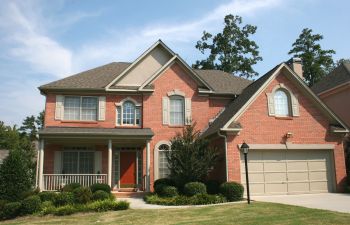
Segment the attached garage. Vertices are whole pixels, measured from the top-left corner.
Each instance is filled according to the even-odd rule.
[[[281,150],[276,149],[272,150],[250,150],[248,154],[249,182],[251,195],[289,194],[332,192],[334,189],[334,175],[332,150],[322,150],[314,149],[310,150],[296,149],[285,149]],[[241,152],[241,174],[242,184],[245,184],[245,177],[244,156]]]

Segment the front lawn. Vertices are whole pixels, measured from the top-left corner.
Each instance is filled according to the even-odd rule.
[[[1,224],[93,224],[293,224],[297,225],[302,224],[349,224],[350,218],[350,214],[333,212],[322,210],[270,203],[256,202],[250,205],[244,204],[234,204],[215,206],[211,206],[187,208],[173,209],[149,210],[132,210],[98,213],[87,213],[61,217],[52,216],[38,217],[30,216],[2,222]]]

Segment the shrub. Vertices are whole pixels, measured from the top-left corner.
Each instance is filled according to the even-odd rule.
[[[55,202],[56,196],[57,198],[57,193],[53,192],[40,192],[38,195],[40,198],[42,202],[48,201]]]
[[[193,196],[197,194],[207,194],[206,187],[203,183],[199,182],[191,182],[186,184],[185,183],[184,190],[184,194],[188,196]]]
[[[32,189],[34,190],[29,190],[22,192],[20,196],[21,196],[21,199],[24,199],[30,196],[36,195],[39,194],[39,189]]]
[[[117,201],[108,200],[104,200],[102,201],[97,201],[90,203],[87,207],[90,211],[94,211],[99,212],[112,210],[116,211],[119,210],[125,210],[129,208],[129,202],[123,201],[115,202]]]
[[[204,184],[206,185],[207,193],[210,194],[218,194],[220,191],[220,182],[215,180],[209,180]]]
[[[129,209],[130,205],[130,203],[126,201],[118,201],[116,205],[115,204],[113,209],[114,211],[121,210],[125,210]]]
[[[32,180],[33,176],[32,169],[28,161],[25,156],[21,150],[11,150],[7,158],[3,162],[0,168],[0,198],[5,200],[12,201],[18,201],[22,199],[22,193],[30,190],[32,185]]]
[[[224,182],[220,187],[220,193],[224,196],[225,196],[228,201],[238,201],[242,199],[243,197],[244,187],[240,183],[234,182]]]
[[[178,195],[178,191],[176,187],[172,186],[164,186],[164,187],[161,192],[161,196],[168,197],[174,197]]]
[[[226,200],[223,196],[219,195],[200,194],[199,194],[192,196],[191,203],[193,205],[199,205],[214,204],[226,202]]]
[[[14,218],[20,215],[21,205],[21,203],[19,202],[12,202],[5,204],[1,214],[3,214],[0,216],[4,219],[9,219]]]
[[[54,207],[53,202],[49,201],[44,201],[41,206],[41,209],[40,214],[43,215],[53,214],[56,208]]]
[[[80,188],[76,188],[73,192],[74,198],[74,202],[78,204],[85,204],[92,200],[92,193],[90,189],[91,188],[82,187],[78,187]]]
[[[71,183],[66,185],[62,188],[63,193],[64,192],[72,192],[76,189],[82,186],[78,183]]]
[[[0,200],[0,212],[1,212],[4,206],[8,203],[10,203],[6,200]]]
[[[69,192],[62,192],[58,194],[57,193],[54,203],[55,206],[62,206],[66,205],[71,204],[74,202],[74,197],[73,193]]]
[[[110,194],[106,192],[101,190],[97,190],[97,191],[93,193],[92,198],[95,201],[99,200],[103,200],[110,199],[111,197],[111,195]]]
[[[92,185],[91,184],[90,188],[93,194],[94,192],[95,194],[95,192],[100,190],[108,193],[111,193],[111,187],[107,184],[96,183]]]
[[[36,212],[40,211],[41,207],[41,200],[39,196],[35,195],[31,196],[30,196],[23,200],[22,203],[21,213],[25,215],[28,214],[32,214]]]
[[[73,205],[66,205],[64,206],[59,207],[54,210],[53,214],[59,216],[70,215],[78,211],[76,209]]]
[[[166,205],[199,205],[214,204],[226,202],[226,201],[225,197],[218,195],[198,194],[190,197],[188,196],[179,195],[175,197],[170,198],[168,197],[161,197],[155,194],[150,194],[152,195],[146,195],[144,198],[145,202],[149,204]]]
[[[153,188],[154,186],[154,191],[157,193],[161,192],[165,185],[166,186],[175,186],[175,182],[172,180],[168,178],[163,178],[156,180],[154,183]]]

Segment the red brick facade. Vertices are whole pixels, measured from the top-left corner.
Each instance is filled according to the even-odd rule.
[[[228,136],[227,140],[228,144],[228,170],[229,180],[240,181],[240,154],[237,146],[244,141],[251,144],[276,144],[285,143],[284,136],[288,131],[293,133],[292,143],[313,144],[319,144],[330,143],[335,144],[334,154],[335,162],[336,180],[340,191],[340,185],[345,176],[344,154],[342,144],[342,137],[328,133],[329,121],[321,112],[310,99],[306,97],[301,90],[282,75],[279,75],[249,107],[245,113],[238,120],[244,128],[238,136]],[[185,98],[191,98],[192,110],[192,118],[197,124],[197,129],[202,130],[208,126],[208,122],[218,114],[231,99],[225,98],[214,98],[206,96],[200,96],[197,91],[197,84],[193,79],[187,70],[183,69],[180,65],[174,64],[169,68],[158,78],[153,82],[154,90],[151,94],[137,95],[106,94],[106,117],[105,121],[90,122],[82,122],[60,121],[54,119],[55,115],[56,94],[47,94],[46,101],[46,105],[45,126],[89,127],[110,128],[116,128],[116,108],[115,104],[128,97],[132,98],[142,104],[142,128],[152,128],[154,135],[150,143],[151,148],[150,163],[150,173],[151,187],[153,186],[154,176],[154,147],[159,141],[171,139],[176,133],[182,131],[182,127],[173,127],[162,124],[162,97],[167,95],[167,92],[177,89],[185,93]],[[270,92],[278,83],[282,83],[298,96],[300,107],[300,116],[291,118],[283,119],[268,116],[267,107],[267,99],[265,93]],[[53,169],[54,151],[60,150],[61,146],[48,144],[45,148],[44,173],[52,173]],[[103,173],[107,173],[107,141],[105,145],[98,144],[96,149],[103,151],[102,157]],[[221,176],[223,181],[225,178],[225,160],[221,160],[222,165],[214,172],[215,176]],[[217,138],[213,143],[223,152],[224,138]],[[146,170],[146,145],[139,146],[143,149],[143,169],[144,175]]]

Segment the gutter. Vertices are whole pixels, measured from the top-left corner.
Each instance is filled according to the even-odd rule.
[[[226,166],[225,164],[226,170],[226,180],[228,183],[228,166],[227,151],[227,136],[220,133],[220,131],[217,131],[218,136],[223,137],[225,142],[225,162]]]

